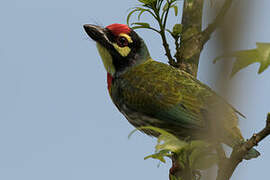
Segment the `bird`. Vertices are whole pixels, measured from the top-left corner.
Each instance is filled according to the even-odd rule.
[[[87,23],[83,26],[85,31],[90,38],[96,42],[97,49],[107,72],[107,89],[112,100],[115,105],[131,124],[137,128],[149,126],[159,128],[172,134],[182,140],[188,139],[212,141],[214,139],[233,148],[245,141],[238,126],[238,115],[244,116],[210,88],[188,73],[184,71],[164,63],[153,60],[143,39],[131,28],[128,25],[115,23],[104,27]],[[258,157],[260,154],[257,150],[251,149],[244,158],[249,159]],[[142,131],[148,135],[157,137],[161,134],[152,130],[142,129]],[[216,117],[221,115],[221,119]]]

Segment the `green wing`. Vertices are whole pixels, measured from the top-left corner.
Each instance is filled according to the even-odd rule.
[[[169,124],[191,129],[198,128],[204,128],[210,124],[207,120],[206,114],[211,112],[211,108],[213,108],[220,104],[222,105],[222,109],[226,111],[226,119],[228,119],[228,129],[237,126],[237,117],[234,109],[221,98],[216,95],[211,89],[197,80],[187,73],[176,69],[168,65],[151,60],[150,60],[145,63],[131,69],[120,76],[121,82],[120,80],[118,86],[121,90],[121,98],[127,106],[137,112],[140,112],[149,115]]]

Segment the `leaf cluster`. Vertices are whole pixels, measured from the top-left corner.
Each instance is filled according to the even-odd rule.
[[[194,170],[204,170],[209,168],[216,164],[218,159],[211,146],[207,143],[203,141],[196,140],[192,141],[188,141],[181,140],[169,133],[159,128],[153,127],[147,126],[149,127],[142,127],[131,132],[129,137],[138,130],[143,131],[147,130],[154,131],[160,134],[157,140],[157,143],[155,147],[155,153],[145,157],[144,159],[148,159],[151,158],[156,159],[163,163],[166,163],[165,157],[172,157],[172,155],[176,154],[178,158],[179,164],[184,168],[187,166]]]
[[[177,0],[165,0],[167,1],[161,0],[140,0],[138,1],[142,3],[138,6],[133,8],[130,12],[127,17],[127,22],[128,26],[130,23],[130,19],[133,14],[137,12],[138,14],[137,18],[139,22],[135,22],[131,24],[133,29],[138,29],[143,28],[152,30],[158,33],[163,33],[161,32],[167,31],[175,38],[179,36],[182,30],[181,24],[176,24],[172,30],[166,29],[166,25],[168,16],[170,9],[174,9],[174,13],[176,17],[178,14],[179,8],[178,10]],[[141,16],[145,13],[147,13],[151,15],[156,21],[159,25],[159,29],[154,28],[153,26],[148,23],[144,22],[140,22]]]

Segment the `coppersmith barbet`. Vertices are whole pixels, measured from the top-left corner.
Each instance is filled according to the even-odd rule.
[[[242,115],[207,86],[199,81],[191,75],[183,71],[163,63],[155,61],[151,58],[147,47],[142,38],[134,31],[126,25],[120,24],[113,24],[103,28],[99,26],[87,24],[84,28],[86,32],[96,43],[99,52],[107,73],[107,80],[108,90],[112,100],[119,110],[127,119],[130,123],[136,127],[149,126],[160,128],[169,132],[181,139],[189,138],[211,140],[215,135],[215,139],[232,147],[244,141],[238,126],[238,120],[237,113]],[[223,114],[223,118],[219,118],[219,120],[215,120],[214,116],[216,107],[221,107]],[[248,159],[259,156],[259,153],[253,148],[245,158]],[[160,134],[148,130],[144,130],[148,135],[157,136]]]

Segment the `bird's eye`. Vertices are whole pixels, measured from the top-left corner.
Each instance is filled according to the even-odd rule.
[[[117,44],[119,47],[123,47],[128,46],[128,40],[124,37],[121,37],[117,38]]]

